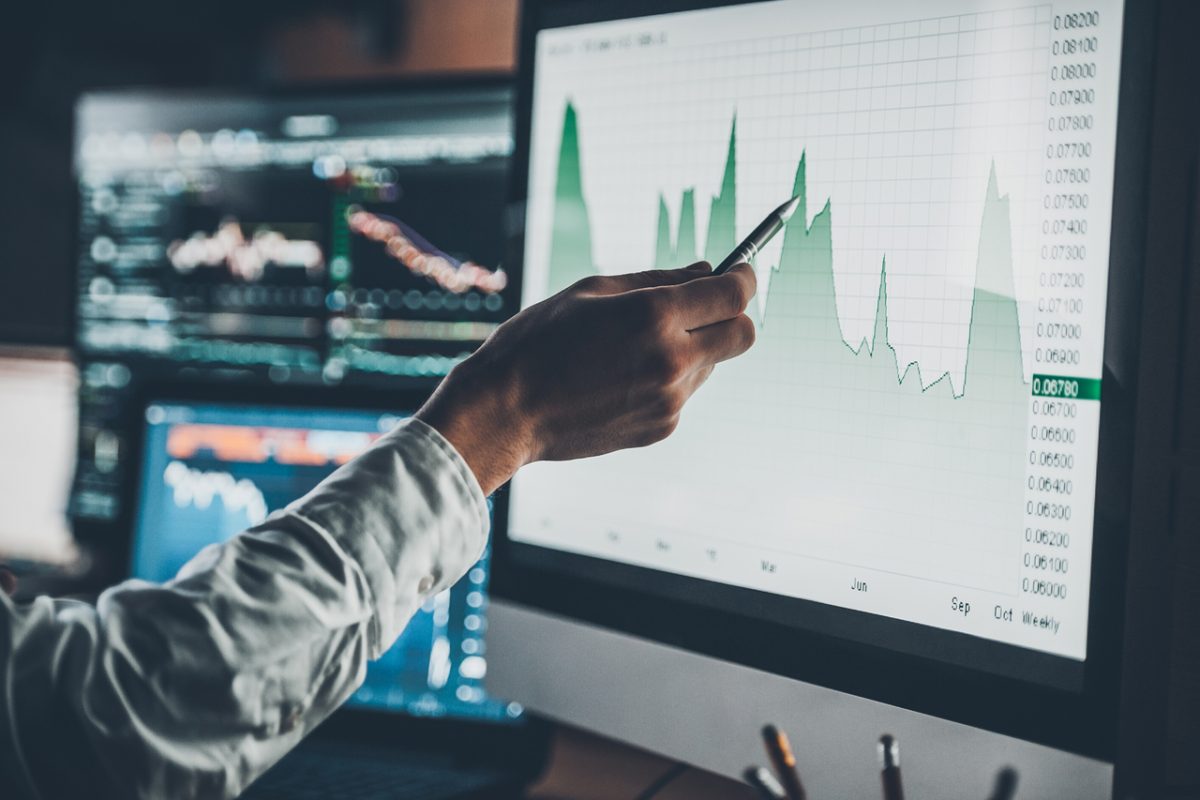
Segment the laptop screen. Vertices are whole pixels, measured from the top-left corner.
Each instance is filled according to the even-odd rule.
[[[204,546],[227,540],[309,491],[337,467],[355,457],[404,418],[402,414],[355,410],[184,403],[151,403],[146,409],[140,484],[132,552],[133,577],[154,581],[167,581]],[[488,553],[456,585],[426,602],[391,649],[369,666],[365,680],[347,705],[419,716],[504,720],[519,718],[521,706],[492,698],[484,691]]]

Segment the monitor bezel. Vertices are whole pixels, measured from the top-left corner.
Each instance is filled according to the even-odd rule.
[[[669,574],[511,541],[504,527],[496,526],[492,595],[530,607],[837,690],[1110,761],[1115,755],[1129,512],[1132,489],[1132,435],[1135,425],[1136,363],[1141,321],[1141,246],[1144,240],[1151,64],[1157,4],[1127,1],[1124,12],[1113,217],[1130,222],[1112,226],[1095,524],[1087,654],[1081,691],[1056,688],[881,648],[633,588],[637,581]],[[511,177],[513,209],[523,212],[527,198],[536,34],[542,28],[752,2],[764,0],[619,0],[601,5],[568,0],[526,0],[522,17]],[[523,264],[524,236],[523,213],[515,213],[508,263]],[[595,575],[599,571],[620,574],[621,589]],[[715,584],[682,577],[700,587]],[[547,12],[561,16],[547,25]]]

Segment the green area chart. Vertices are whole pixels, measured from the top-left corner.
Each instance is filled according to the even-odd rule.
[[[1099,381],[1036,375],[1026,381],[1013,265],[1012,214],[993,167],[978,188],[983,193],[968,325],[954,334],[963,359],[961,372],[937,373],[906,357],[888,313],[898,294],[892,261],[880,256],[872,319],[863,338],[844,335],[835,281],[833,231],[838,207],[828,200],[810,217],[805,154],[798,154],[792,185],[802,204],[784,233],[777,266],[759,271],[764,302],[749,307],[760,333],[751,351],[722,365],[692,399],[675,436],[618,468],[583,464],[575,480],[602,487],[577,510],[609,521],[613,498],[639,496],[636,524],[744,536],[756,531],[784,547],[859,564],[886,564],[900,574],[934,577],[949,571],[968,585],[1015,593],[1020,531],[1024,526],[1030,395],[1098,401]],[[701,258],[719,262],[736,243],[737,139],[741,119],[732,122],[721,183],[714,197],[686,189],[676,205],[659,196],[654,257],[658,266],[677,266]],[[550,291],[596,272],[585,182],[580,171],[581,141],[586,148],[586,115],[566,106],[551,235]],[[704,485],[712,474],[726,475],[730,491],[698,503],[685,487]],[[673,476],[659,496],[644,495],[645,471]],[[701,231],[695,216],[707,202],[711,224]],[[616,528],[634,523],[620,517],[607,523]]]
[[[841,332],[834,286],[831,223],[833,211],[829,200],[807,226],[806,156],[802,155],[796,168],[793,192],[803,199],[792,223],[786,230],[780,259],[764,288],[767,300],[760,319],[759,351],[786,347],[793,362],[811,348],[824,349],[806,363],[824,369],[840,361],[886,365],[890,383],[933,395],[959,399],[967,393],[997,397],[1015,393],[1028,398],[1029,391],[1022,370],[1020,329],[1013,280],[1009,206],[1007,196],[1000,196],[993,168],[986,190],[968,339],[966,376],[961,387],[953,386],[949,374],[923,376],[918,362],[900,364],[888,333],[888,278],[885,258],[881,263],[874,333],[870,340],[847,341]],[[583,277],[597,273],[592,256],[592,235],[582,181],[579,118],[573,103],[566,104],[557,171],[548,290],[557,291]],[[684,266],[702,257],[716,264],[736,246],[737,120],[732,126],[719,194],[712,198],[703,252],[696,252],[695,190],[683,191],[678,222],[673,227],[665,199],[660,194],[655,262],[656,267]],[[751,305],[751,315],[758,317],[756,304]]]

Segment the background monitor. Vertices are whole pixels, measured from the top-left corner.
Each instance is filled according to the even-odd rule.
[[[515,155],[526,225],[516,240],[528,304],[588,274],[721,260],[764,214],[794,194],[805,209],[757,260],[760,292],[748,311],[760,329],[755,350],[717,370],[686,410],[675,437],[653,448],[564,465],[533,465],[515,479],[498,591],[524,605],[803,681],[810,712],[834,702],[808,683],[1100,758],[1115,753],[1122,570],[1129,490],[1132,373],[1120,362],[1135,334],[1137,225],[1144,141],[1139,112],[1149,55],[1139,48],[1150,14],[1119,3],[1025,5],[1003,1],[820,5],[796,2],[607,4],[534,2],[526,14]],[[869,729],[866,715],[915,724],[886,705],[846,702],[841,721],[819,714],[830,736]],[[696,737],[672,733],[654,742],[640,722],[630,737],[734,771]],[[532,691],[550,711],[621,724],[581,699],[541,685]],[[678,683],[697,688],[709,660],[681,655],[674,661],[652,648],[641,657],[678,664]],[[538,616],[514,610],[508,622],[527,637]],[[589,637],[567,625],[571,653]],[[752,691],[721,685],[755,708]],[[608,697],[622,682],[601,678]],[[520,658],[528,670],[546,652]]]
[[[519,273],[506,263],[503,215],[511,144],[509,87],[503,80],[466,78],[363,88],[261,92],[109,92],[86,94],[76,108],[75,171],[79,189],[76,347],[81,361],[79,460],[71,508],[82,537],[110,544],[131,522],[122,501],[129,493],[131,444],[141,423],[140,387],[148,383],[221,383],[248,386],[337,386],[349,390],[431,385],[476,346],[519,304]]]
[[[405,415],[358,410],[228,405],[203,403],[155,402],[146,407],[140,489],[133,546],[133,577],[158,582],[170,580],[186,562],[207,545],[221,542],[264,520],[268,514],[303,496],[336,468],[352,459],[400,422]],[[447,717],[503,721],[520,717],[520,706],[493,698],[482,688],[487,666],[485,639],[489,561],[487,553],[455,586],[426,601],[395,644],[378,660],[369,665],[364,683],[353,694],[347,705],[425,717]]]
[[[236,96],[88,95],[78,105],[76,164],[80,188],[78,345],[90,357],[157,358],[191,364],[317,372],[337,381],[356,373],[416,376],[444,373],[441,360],[459,357],[468,343],[481,340],[515,303],[514,286],[503,266],[502,207],[510,142],[504,89],[477,87],[446,92],[433,89],[359,95]]]

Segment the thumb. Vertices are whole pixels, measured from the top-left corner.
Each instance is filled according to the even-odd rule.
[[[615,294],[642,289],[681,284],[712,273],[712,268],[708,262],[701,261],[683,268],[665,270],[659,269],[607,276],[602,276],[594,285],[594,294]]]

